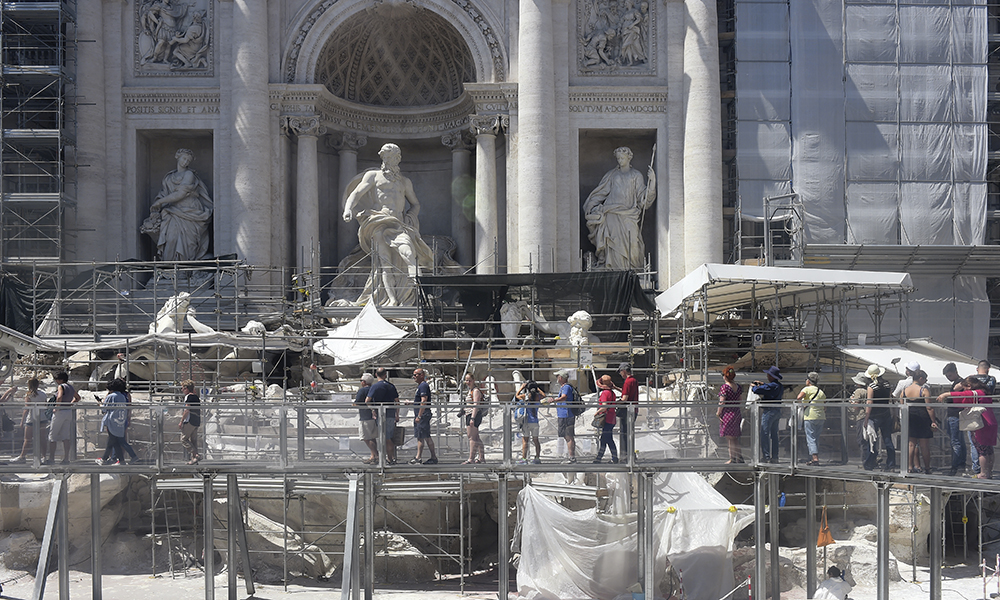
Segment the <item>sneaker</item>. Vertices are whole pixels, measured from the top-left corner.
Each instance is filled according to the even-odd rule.
[[[596,458],[596,459],[592,461],[595,464],[600,464],[602,463],[602,459],[600,458]]]
[[[414,458],[409,461],[409,464],[422,464],[422,462],[421,460],[417,458]]]
[[[423,462],[424,465],[429,465],[438,464],[438,459],[433,457],[429,459],[428,459]]]
[[[531,464],[541,464],[541,460],[538,458],[536,458],[531,461]]]
[[[528,463],[528,461],[524,459],[518,459],[516,462],[517,465],[527,465]]]
[[[95,459],[95,463],[99,466],[103,466],[107,464],[105,460],[103,459]]]
[[[8,464],[22,464],[26,463],[26,458],[21,456],[20,456],[11,460]]]
[[[611,461],[612,464],[617,464],[619,463],[619,459],[617,458],[612,458]]]

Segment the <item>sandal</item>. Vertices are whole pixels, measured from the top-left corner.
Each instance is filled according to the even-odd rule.
[[[197,458],[193,458],[187,462],[187,465],[196,465],[199,463],[199,459]]]
[[[807,462],[806,461],[806,466],[819,466],[821,461],[817,460],[811,460]]]
[[[461,463],[464,465],[475,464],[475,461],[471,460],[467,460]]]
[[[373,459],[371,457],[361,460],[362,464],[368,465],[373,464],[377,462],[377,459]]]

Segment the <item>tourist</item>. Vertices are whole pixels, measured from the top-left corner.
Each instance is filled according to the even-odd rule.
[[[519,427],[522,438],[522,447],[521,451],[522,457],[518,464],[528,464],[529,443],[533,443],[534,449],[534,458],[530,463],[535,464],[541,464],[540,457],[541,445],[540,447],[538,410],[544,396],[536,382],[530,380],[523,383],[515,395],[516,399],[523,405],[523,424]]]
[[[634,425],[638,412],[638,400],[639,388],[638,383],[632,372],[632,366],[628,363],[621,363],[618,372],[624,379],[618,406],[615,411],[619,426],[619,449],[622,459],[627,460],[629,449],[634,445],[629,441],[634,435]]]
[[[962,431],[959,426],[959,414],[962,409],[961,405],[950,401],[946,414],[946,426],[948,435],[950,439],[952,451],[950,467],[948,474],[952,476],[956,475],[959,470],[964,470],[966,461],[966,440],[970,438],[969,432]],[[943,369],[942,373],[949,380],[951,390],[962,380],[958,373],[955,363],[949,362]],[[974,461],[978,466],[978,453],[975,453]]]
[[[597,387],[599,391],[599,407],[594,419],[603,417],[602,427],[599,431],[600,435],[599,448],[594,463],[601,463],[606,449],[610,449],[611,455],[611,463],[616,465],[619,461],[617,448],[614,441],[613,430],[615,425],[616,411],[612,409],[617,404],[611,377],[604,374],[597,382]]]
[[[383,367],[378,367],[375,374],[376,381],[369,390],[366,402],[385,407],[374,413],[376,420],[384,418],[384,423],[381,423],[379,428],[384,436],[385,442],[385,454],[386,464],[395,465],[397,458],[396,453],[395,434],[399,416],[397,408],[399,404],[398,392],[394,385],[388,381],[388,371]]]
[[[195,390],[195,383],[191,380],[185,380],[181,384],[185,407],[182,413],[179,427],[182,433],[181,440],[182,445],[189,455],[188,465],[195,465],[199,463],[201,457],[197,448],[197,431],[200,425],[200,399]]]
[[[124,380],[116,379],[108,384],[108,393],[103,402],[103,415],[100,428],[107,431],[108,438],[103,457],[95,461],[100,465],[106,465],[123,464],[125,452],[128,452],[132,462],[136,462],[137,456],[128,443],[122,443],[125,438],[129,417],[128,412],[128,401],[126,395],[126,385]],[[115,458],[111,457],[114,450]]]
[[[70,455],[73,444],[75,419],[73,404],[80,401],[80,396],[73,386],[68,383],[68,373],[60,372],[55,375],[55,380],[58,385],[53,415],[50,423],[49,436],[49,459],[43,464],[50,464],[54,462],[56,449],[58,442],[62,442],[64,454],[61,464],[68,464],[70,460]]]
[[[27,391],[25,395],[25,407],[22,413],[20,425],[24,430],[24,438],[20,455],[11,460],[11,464],[25,463],[27,454],[33,447],[33,440],[37,429],[40,445],[40,457],[46,456],[48,452],[48,446],[47,437],[50,414],[49,409],[44,406],[48,398],[39,388],[39,380],[33,377],[27,381]],[[16,392],[17,388],[13,387],[11,391]],[[38,421],[36,429],[35,424],[36,416]]]
[[[821,583],[812,597],[813,600],[846,600],[848,593],[852,590],[852,586],[845,581],[843,572],[836,566],[832,566],[827,570],[828,578]]]
[[[908,449],[909,473],[921,473],[920,463],[922,458],[923,473],[931,474],[930,457],[930,441],[937,426],[935,419],[934,410],[928,403],[930,392],[927,383],[927,375],[924,371],[917,369],[912,376],[913,382],[904,389],[900,398],[902,403],[909,407],[906,413],[908,420]]]
[[[979,455],[981,471],[975,477],[983,479],[991,479],[994,460],[994,446],[997,440],[998,423],[992,407],[986,407],[981,414],[983,425],[980,429],[970,432],[972,436],[972,441]],[[948,400],[961,404],[981,404],[988,405],[993,403],[993,398],[986,394],[981,378],[971,376],[956,385],[954,391],[946,392],[938,397],[938,403],[944,402]]]
[[[546,398],[543,402],[556,404],[557,410],[557,435],[566,441],[568,456],[565,463],[576,463],[575,444],[575,423],[576,417],[573,413],[570,405],[574,398],[573,388],[569,383],[569,369],[564,369],[556,372],[556,381],[560,388],[558,396]]]
[[[889,383],[882,377],[886,369],[872,363],[864,373],[872,380],[867,389],[867,403],[865,413],[865,426],[870,422],[874,429],[881,437],[886,453],[886,471],[892,471],[897,468],[895,450],[892,439],[893,427],[893,421],[890,407],[892,390]],[[864,445],[864,469],[870,471],[874,469],[878,459],[877,453],[872,450],[868,450],[869,446]]]
[[[485,454],[484,445],[480,437],[479,429],[485,413],[482,390],[477,386],[474,375],[470,372],[465,375],[464,381],[469,391],[468,403],[471,410],[465,414],[466,425],[469,442],[469,457],[461,464],[481,464],[485,462]]]
[[[359,407],[360,437],[370,451],[370,456],[362,461],[365,464],[374,464],[378,462],[378,447],[377,440],[378,430],[377,423],[371,408],[367,406],[367,400],[370,389],[375,379],[371,373],[363,373],[360,379],[361,386],[356,394],[355,401],[355,406]]]
[[[896,383],[892,396],[897,398],[902,397],[903,390],[913,383],[913,377],[915,373],[921,369],[919,362],[915,361],[910,361],[905,367],[905,377]]]
[[[826,417],[824,403],[826,399],[825,392],[818,387],[819,374],[814,371],[807,374],[805,387],[801,390],[797,397],[797,401],[805,404],[803,420],[807,449],[812,458],[806,464],[812,466],[819,466],[818,447],[819,437],[824,425]]]
[[[733,366],[728,366],[723,369],[722,374],[724,382],[719,390],[719,407],[717,411],[717,416],[720,420],[719,436],[727,440],[729,452],[729,459],[726,464],[744,463],[740,442],[741,434],[742,410],[742,387],[735,382],[736,373]]]
[[[989,374],[991,364],[986,360],[981,360],[977,366],[977,372],[973,377],[981,382],[983,392],[992,397],[994,395],[996,386],[996,379]],[[973,440],[973,432],[965,432],[968,439],[972,461],[972,472],[977,475],[981,472],[980,460],[977,446]]]
[[[771,463],[778,463],[779,443],[778,439],[779,423],[782,410],[781,403],[784,391],[781,381],[782,377],[778,366],[772,366],[763,372],[768,377],[768,382],[754,381],[751,390],[759,397],[760,407],[760,445],[762,462]]]
[[[410,460],[410,464],[426,464],[430,465],[438,463],[434,445],[431,436],[431,424],[432,412],[430,387],[426,379],[426,371],[422,368],[418,368],[413,371],[412,377],[418,385],[415,394],[414,405],[416,406],[414,418],[414,436],[417,440],[416,457]],[[426,444],[431,457],[425,461],[421,460],[423,449]]]

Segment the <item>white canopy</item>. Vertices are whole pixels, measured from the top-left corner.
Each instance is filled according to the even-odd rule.
[[[678,311],[685,301],[704,289],[709,314],[715,314],[756,301],[772,308],[867,297],[893,293],[911,291],[913,287],[908,274],[891,272],[852,271],[783,267],[768,267],[722,264],[703,264],[656,298],[657,309],[665,316]]]
[[[380,355],[385,352],[409,333],[396,327],[384,319],[378,311],[374,303],[369,302],[352,321],[328,332],[328,337],[315,343],[313,347],[316,352],[334,358],[337,364],[357,364]]]
[[[964,377],[975,373],[979,362],[971,357],[927,340],[909,340],[904,346],[840,346],[841,351],[868,364],[876,364],[886,369],[888,376],[896,372],[901,377],[905,377],[905,366],[911,362],[917,362],[928,377],[928,383],[932,385],[946,385],[950,382],[942,374],[944,366],[952,362],[956,364],[959,375]]]

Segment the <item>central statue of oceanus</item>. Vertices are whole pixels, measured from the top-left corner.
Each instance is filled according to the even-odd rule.
[[[410,179],[402,175],[399,168],[402,153],[397,145],[388,142],[378,152],[383,162],[380,168],[369,170],[354,178],[345,189],[345,206],[343,217],[347,223],[355,217],[360,225],[359,242],[362,250],[370,256],[372,261],[372,273],[358,302],[362,304],[372,301],[385,306],[411,305],[416,299],[415,277],[419,268],[432,268],[434,260],[433,252],[420,236],[418,216],[420,207]]]

